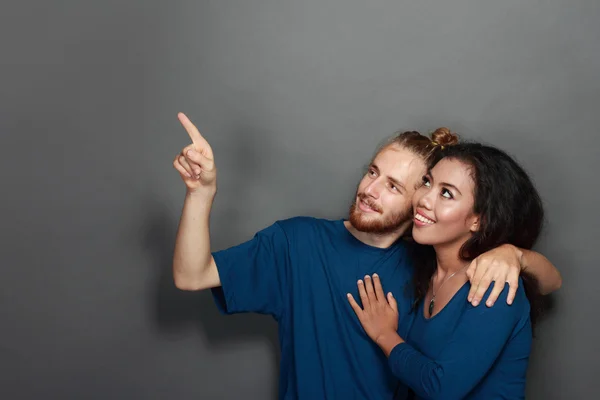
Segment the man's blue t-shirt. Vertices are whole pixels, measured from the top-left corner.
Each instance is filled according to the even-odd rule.
[[[407,246],[402,240],[385,249],[369,246],[355,238],[346,228],[343,220],[328,220],[305,217],[297,217],[277,222],[259,232],[249,241],[234,247],[213,253],[222,286],[212,290],[219,309],[226,314],[252,312],[272,315],[278,321],[281,352],[279,391],[279,399],[392,399],[396,390],[406,390],[393,375],[383,351],[366,335],[345,294],[350,293],[359,300],[357,281],[374,273],[379,274],[385,292],[392,292],[397,301],[400,316],[408,314],[411,304],[410,282],[412,275]],[[404,335],[402,324],[399,333]],[[397,393],[399,399],[403,393]]]

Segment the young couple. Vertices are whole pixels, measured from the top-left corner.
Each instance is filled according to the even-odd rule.
[[[534,186],[516,162],[499,150],[478,144],[458,143],[457,137],[444,128],[435,132],[430,139],[416,132],[399,133],[378,150],[358,186],[347,220],[330,220],[302,217],[280,220],[257,233],[251,240],[223,251],[210,252],[209,217],[216,190],[216,167],[211,147],[185,115],[178,114],[192,141],[173,161],[187,189],[174,251],[173,270],[175,285],[182,290],[211,289],[217,305],[223,313],[253,312],[272,315],[278,323],[281,353],[279,399],[291,399],[524,398],[527,366],[539,296],[560,288],[560,274],[544,256],[530,250],[542,227],[543,209]]]

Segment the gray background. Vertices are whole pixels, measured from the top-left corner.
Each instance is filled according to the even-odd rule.
[[[174,238],[185,189],[170,162],[189,139],[175,117],[179,110],[187,113],[212,144],[219,170],[219,190],[211,222],[215,249],[239,243],[277,219],[298,215],[343,218],[363,168],[382,139],[400,129],[416,129],[426,133],[441,126],[504,148],[521,161],[534,178],[547,207],[548,225],[537,249],[549,257],[563,272],[564,286],[556,295],[555,311],[542,323],[529,370],[529,399],[581,399],[598,393],[598,270],[594,250],[598,234],[598,181],[593,163],[598,157],[600,42],[600,4],[597,0],[407,1],[355,0],[85,1],[3,1],[0,16],[0,160],[1,188],[0,399],[187,399],[272,398],[276,394],[278,358],[275,324],[267,317],[248,315],[220,317],[207,293],[184,293],[174,289],[170,271]]]

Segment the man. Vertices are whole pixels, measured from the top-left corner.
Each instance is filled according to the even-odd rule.
[[[378,152],[358,187],[348,220],[333,221],[306,217],[278,221],[257,233],[252,240],[229,249],[210,254],[209,215],[216,191],[216,171],[213,154],[209,144],[184,114],[178,117],[193,141],[175,158],[174,165],[185,182],[187,190],[176,241],[173,264],[174,281],[177,287],[184,290],[201,290],[211,288],[218,307],[224,313],[254,312],[272,315],[278,321],[281,352],[279,398],[328,399],[388,399],[393,397],[396,381],[389,370],[385,356],[364,332],[346,297],[347,292],[358,297],[356,281],[376,272],[386,284],[385,291],[395,293],[400,320],[409,313],[412,297],[407,289],[412,274],[406,243],[399,239],[412,223],[411,198],[426,169],[425,152],[431,150],[432,142],[415,132],[401,134]],[[471,275],[474,289],[471,300],[475,304],[493,280],[516,282],[520,265],[525,266],[538,277],[546,293],[560,285],[560,277],[552,265],[541,255],[504,245],[473,261]],[[503,285],[492,292],[488,300],[496,299]]]

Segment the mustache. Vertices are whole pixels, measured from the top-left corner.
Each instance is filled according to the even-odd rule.
[[[378,205],[374,204],[368,197],[367,195],[363,193],[359,193],[357,196],[359,199],[361,201],[367,205],[370,208],[375,211],[379,213],[381,213],[381,210]]]

